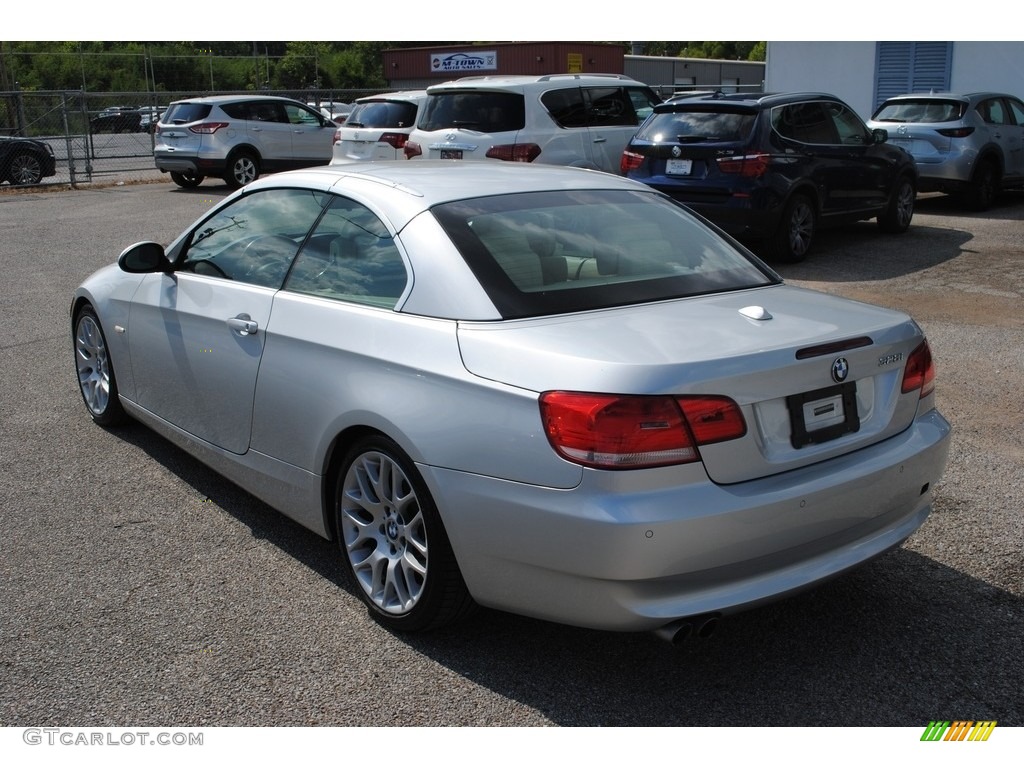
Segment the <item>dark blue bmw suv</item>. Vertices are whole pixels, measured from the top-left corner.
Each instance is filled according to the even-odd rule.
[[[752,94],[713,94],[673,98],[655,108],[622,153],[621,174],[650,185],[687,205],[739,239],[751,241],[770,259],[783,262],[799,262],[807,256],[818,227],[874,218],[885,232],[906,232],[913,216],[918,173],[911,155],[888,142],[886,130],[869,130],[855,112],[837,97],[822,93]]]

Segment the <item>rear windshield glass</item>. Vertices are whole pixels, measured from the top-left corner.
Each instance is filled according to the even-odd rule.
[[[594,190],[527,193],[465,200],[437,206],[432,210],[504,318],[533,317],[765,286],[779,280],[771,271],[693,216],[687,209],[654,192]]]
[[[417,111],[417,107],[414,103],[398,101],[380,101],[356,104],[346,122],[349,127],[378,128],[410,128],[414,125]]]
[[[655,142],[743,142],[749,137],[755,124],[756,114],[748,112],[726,111],[673,111],[669,112],[656,112],[641,128],[635,138]]]
[[[201,104],[184,102],[170,105],[162,120],[165,124],[185,124],[205,119],[210,113],[212,107],[208,104]]]
[[[521,130],[525,124],[524,96],[520,93],[473,91],[469,92],[450,92],[428,95],[418,126],[421,130],[431,131],[453,128],[463,128],[484,133],[495,133]]]
[[[876,112],[873,117],[875,121],[918,123],[949,122],[962,119],[967,105],[958,101],[926,99],[928,100],[903,100],[883,104]]]

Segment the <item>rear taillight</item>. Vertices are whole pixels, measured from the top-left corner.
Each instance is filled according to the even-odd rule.
[[[422,149],[418,143],[410,141],[406,141],[403,150],[406,159],[410,159],[422,155]]]
[[[943,129],[938,129],[937,131],[940,135],[951,138],[964,138],[971,135],[974,131],[974,127],[967,126],[965,127]]]
[[[935,368],[929,345],[925,340],[912,352],[905,367],[902,385],[902,393],[908,393],[919,390],[922,398],[934,392]]]
[[[203,123],[189,127],[189,130],[194,133],[207,135],[216,133],[220,129],[229,127],[229,123],[223,122],[211,122],[209,123]]]
[[[735,174],[745,177],[758,177],[767,172],[771,159],[771,155],[762,153],[718,158],[718,168],[722,173]]]
[[[729,398],[716,396],[626,396],[556,391],[543,393],[540,398],[541,416],[549,442],[558,454],[572,462],[601,469],[636,469],[694,462],[701,460],[697,446],[742,437],[746,432],[745,422],[737,404]]]
[[[624,175],[630,171],[638,169],[643,163],[645,159],[644,156],[627,150],[623,152],[620,161],[620,173]]]
[[[531,162],[537,158],[541,153],[541,149],[538,144],[527,143],[519,144],[500,145],[492,146],[486,153],[487,158],[516,162]]]
[[[334,133],[333,139],[333,143],[338,143],[342,141],[342,139],[340,129],[336,129]]]
[[[391,145],[395,149],[402,149],[406,144],[408,138],[406,134],[389,132],[384,132],[378,141]]]

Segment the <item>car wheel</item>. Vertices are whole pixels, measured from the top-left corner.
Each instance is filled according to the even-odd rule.
[[[42,178],[42,166],[38,158],[30,153],[21,153],[14,156],[10,162],[8,175],[12,185],[25,185],[38,184]]]
[[[237,189],[257,179],[260,174],[258,161],[252,153],[242,152],[233,156],[229,163],[229,169],[224,178],[225,182],[233,189]]]
[[[965,201],[968,207],[976,211],[987,211],[995,201],[998,183],[996,165],[990,160],[984,160],[976,168],[969,187],[965,196]]]
[[[903,233],[909,228],[913,215],[916,199],[916,188],[910,178],[904,176],[899,179],[887,205],[885,212],[878,217],[878,224],[883,231],[891,233]]]
[[[797,263],[805,259],[811,247],[816,225],[816,215],[812,202],[807,196],[798,194],[789,201],[775,234],[769,241],[767,250],[769,258],[780,262]]]
[[[197,187],[203,181],[204,177],[190,172],[185,173],[177,172],[171,172],[170,176],[173,182],[180,187],[188,189]]]
[[[82,397],[93,421],[104,426],[113,426],[128,420],[119,399],[115,375],[105,338],[97,317],[91,306],[86,305],[77,314],[74,326],[74,349],[77,373]]]
[[[337,538],[345,565],[357,584],[359,595],[376,621],[392,630],[413,632],[437,628],[461,618],[473,606],[434,502],[414,465],[394,442],[381,435],[360,439],[348,453],[337,476],[335,500],[335,518]]]

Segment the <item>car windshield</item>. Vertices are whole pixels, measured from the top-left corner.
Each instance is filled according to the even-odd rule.
[[[753,129],[756,119],[756,114],[748,111],[715,110],[717,111],[676,111],[656,112],[641,128],[636,137],[641,140],[656,142],[686,142],[705,141],[740,142],[746,140]]]
[[[883,104],[876,112],[872,119],[883,122],[926,123],[950,122],[961,119],[966,111],[966,104],[960,101],[952,100],[920,99],[922,100],[900,100]]]
[[[376,101],[357,104],[349,116],[346,124],[352,127],[375,128],[411,128],[415,121],[417,110],[416,104],[402,101]]]
[[[418,127],[429,132],[449,128],[463,128],[484,133],[496,133],[523,129],[525,125],[525,103],[522,94],[507,92],[472,91],[468,92],[448,92],[428,95]]]
[[[432,209],[504,319],[565,313],[759,287],[780,281],[768,268],[734,246],[683,207],[654,192],[597,190],[593,191],[542,192],[479,198],[440,205]]]

